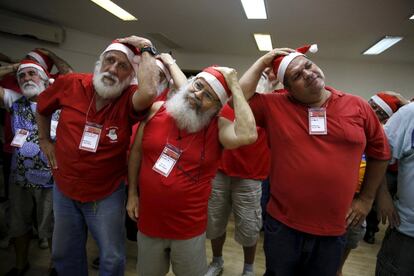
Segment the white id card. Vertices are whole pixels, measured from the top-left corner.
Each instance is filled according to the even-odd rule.
[[[17,130],[13,139],[11,143],[11,147],[12,146],[16,147],[21,148],[26,141],[27,136],[28,138],[29,132],[28,130],[21,129],[17,129]]]
[[[312,135],[326,135],[327,133],[327,125],[326,108],[310,108],[308,109],[309,129],[309,134]]]
[[[153,170],[155,171],[166,177],[168,177],[168,176],[177,162],[182,152],[181,150],[172,145],[168,144],[164,147],[164,148],[160,156],[155,164],[154,163]]]
[[[79,149],[86,150],[84,151],[96,152],[100,137],[102,130],[102,126],[94,124],[87,123],[85,126],[84,130],[79,147]]]

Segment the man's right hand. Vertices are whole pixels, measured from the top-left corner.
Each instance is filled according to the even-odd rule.
[[[46,156],[49,163],[49,166],[54,169],[58,169],[55,153],[55,147],[54,143],[47,139],[39,139],[39,144],[41,149]]]
[[[268,67],[272,67],[272,63],[275,58],[279,56],[283,56],[294,52],[296,51],[290,48],[275,48],[264,55],[260,58],[263,64],[265,65],[264,68]]]
[[[132,220],[136,222],[139,216],[139,202],[138,195],[131,195],[129,194],[128,196],[127,205],[126,207],[128,215]]]

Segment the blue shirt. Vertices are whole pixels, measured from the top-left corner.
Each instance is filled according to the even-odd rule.
[[[15,147],[12,158],[11,170],[14,178],[14,182],[19,185],[24,187],[39,188],[49,188],[53,187],[54,182],[51,170],[48,165],[48,162],[46,157],[40,149],[38,135],[38,127],[35,119],[36,103],[29,101],[26,97],[22,97],[11,105],[11,122],[13,134],[19,129],[27,130],[29,133],[24,144],[20,147]],[[59,117],[59,112],[55,112],[52,117],[52,121],[57,121]]]
[[[385,130],[392,152],[392,156],[394,159],[398,159],[398,185],[395,203],[396,208],[397,208],[401,223],[397,230],[409,236],[414,237],[414,103],[411,103],[399,109],[388,121],[385,126]]]

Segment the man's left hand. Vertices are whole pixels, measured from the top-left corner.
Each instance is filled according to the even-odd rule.
[[[346,224],[347,228],[349,226],[354,227],[362,224],[372,207],[373,201],[373,200],[366,199],[364,198],[358,197],[353,200],[351,207],[348,212],[346,216]]]

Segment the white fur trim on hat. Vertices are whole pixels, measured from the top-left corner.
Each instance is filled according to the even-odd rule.
[[[42,56],[35,52],[32,51],[27,54],[27,55],[35,59],[39,64],[45,68],[49,68],[48,67],[45,61]]]
[[[214,91],[218,97],[223,106],[224,105],[225,105],[228,99],[228,96],[224,87],[218,79],[213,75],[207,72],[204,72],[204,71],[197,74],[196,78],[202,77],[211,87]]]
[[[133,62],[133,59],[135,55],[135,53],[130,49],[126,46],[124,44],[115,42],[116,43],[111,43],[103,52],[102,54],[107,53],[105,52],[116,50],[114,51],[119,51],[125,54],[132,66]]]
[[[277,78],[280,83],[283,83],[285,73],[288,66],[292,61],[295,58],[299,56],[304,56],[304,54],[297,52],[293,52],[295,53],[290,53],[290,54],[284,57],[280,63],[277,74]]]
[[[18,74],[22,69],[29,68],[33,68],[37,69],[37,70],[42,78],[45,80],[49,80],[49,77],[45,71],[44,68],[36,64],[32,63],[24,63],[19,65],[17,72]]]
[[[394,113],[389,105],[382,99],[379,96],[375,95],[371,97],[372,100],[386,112],[389,117],[391,117],[393,114]]]
[[[169,71],[167,67],[165,66],[163,62],[158,59],[156,59],[156,65],[161,69],[165,76],[168,82],[171,80],[171,76]]]

